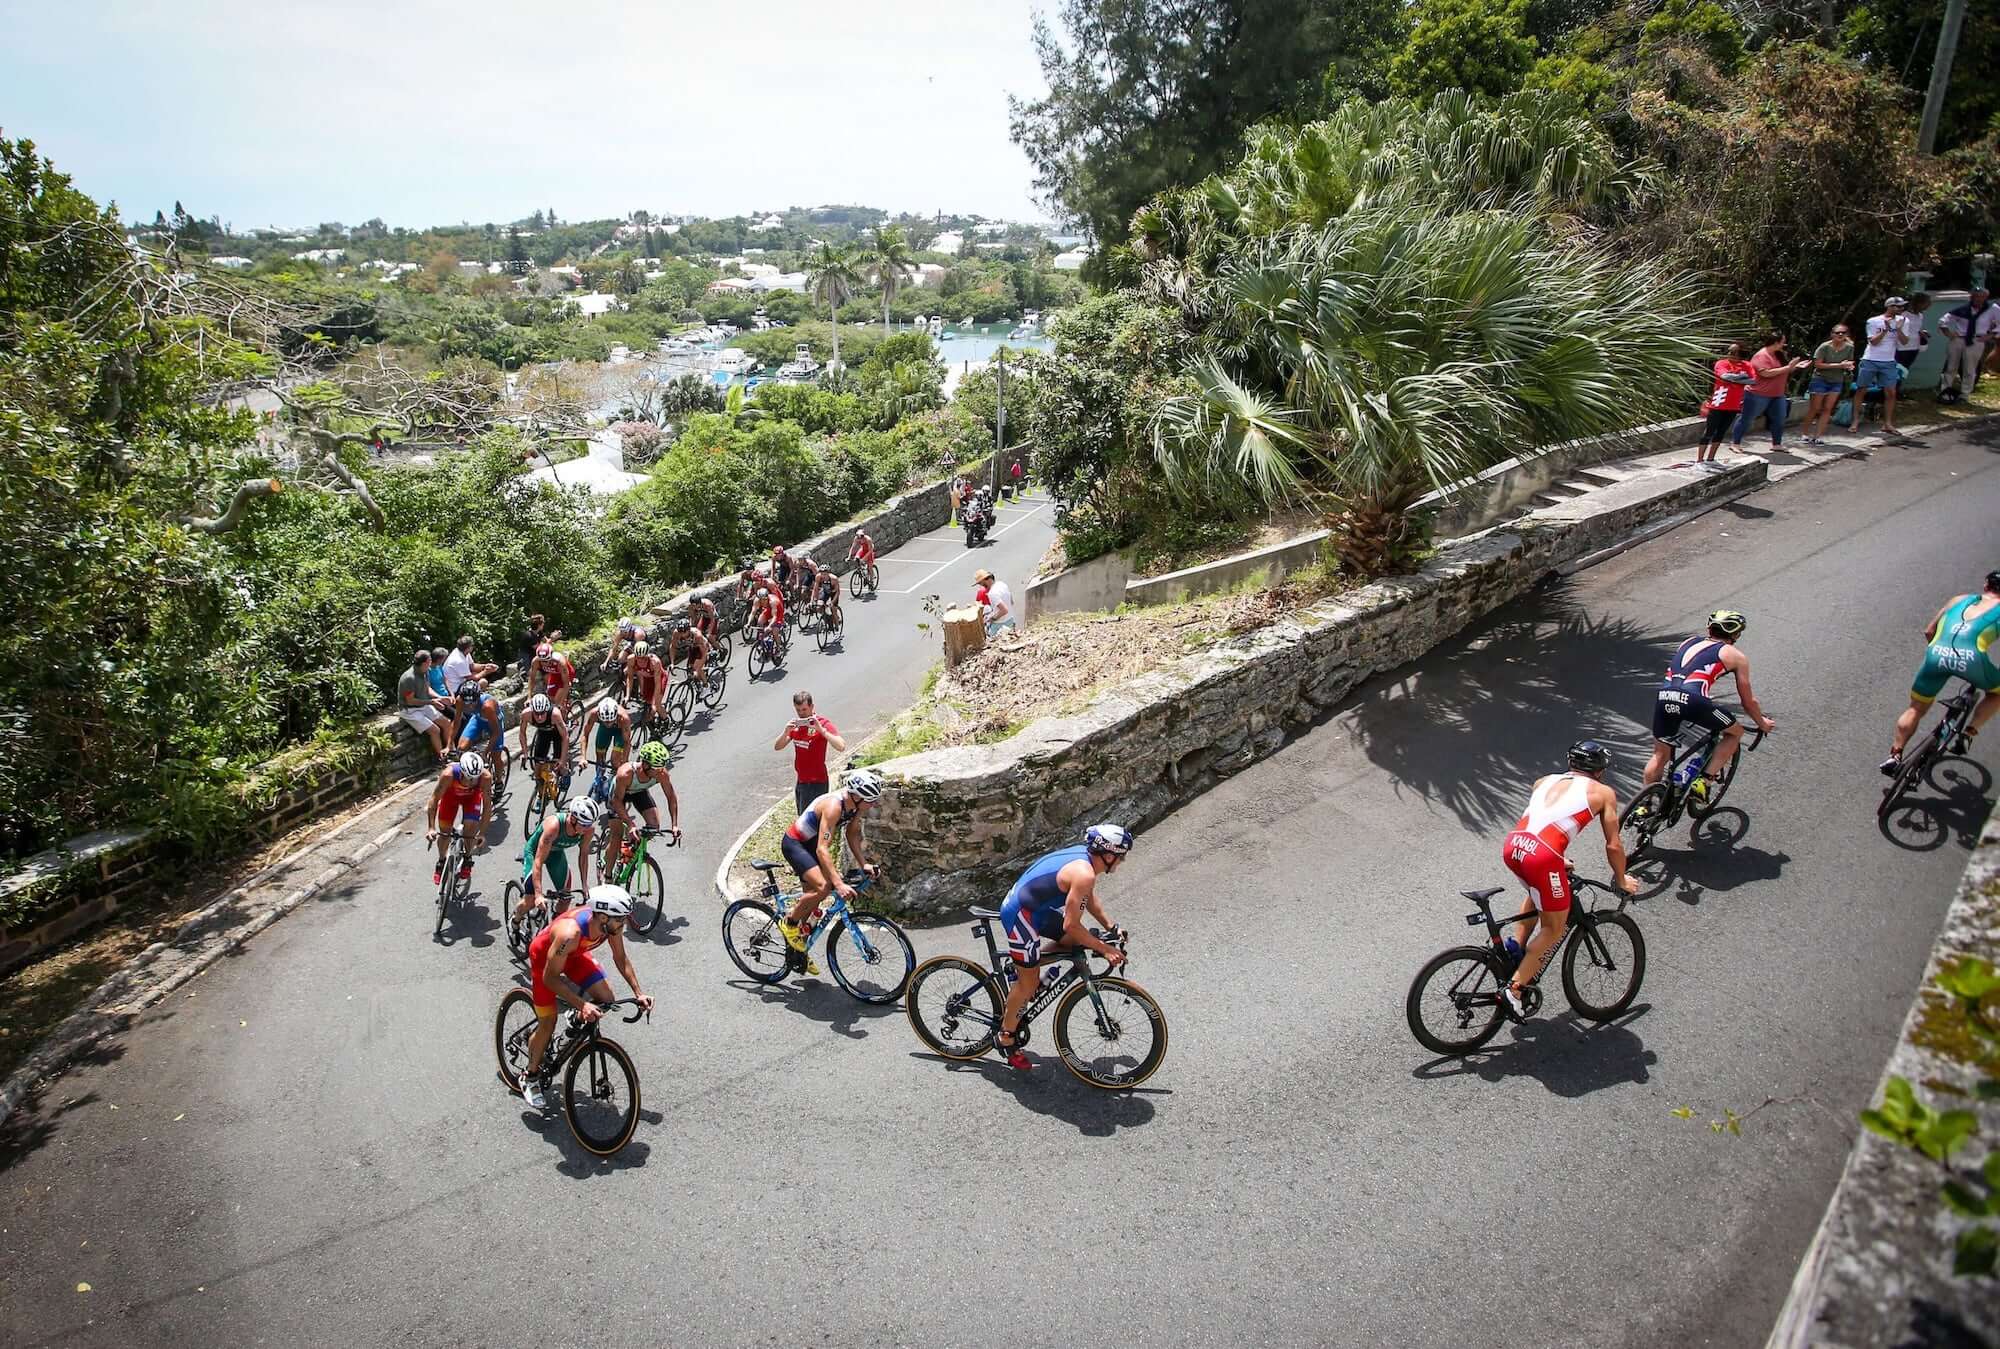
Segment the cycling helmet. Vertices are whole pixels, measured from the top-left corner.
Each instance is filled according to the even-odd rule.
[[[595,713],[600,721],[615,722],[619,719],[622,709],[620,701],[616,694],[607,693],[596,705]]]
[[[858,769],[849,772],[845,779],[846,790],[857,800],[863,802],[873,802],[879,800],[883,792],[883,781],[877,773],[867,769]]]
[[[526,710],[529,714],[537,716],[545,716],[551,713],[553,709],[553,704],[550,698],[545,694],[537,694],[530,699]]]
[[[1123,856],[1130,852],[1134,842],[1134,837],[1129,829],[1117,824],[1100,824],[1089,827],[1084,834],[1084,841],[1087,848],[1092,852],[1107,856]]]
[[[601,819],[601,811],[598,803],[588,797],[577,797],[566,803],[563,812],[564,816],[573,827],[579,830],[593,828]]]
[[[2000,593],[2000,570],[1994,570],[1986,574],[1985,581],[1985,589],[1994,593]]]
[[[633,906],[630,894],[624,887],[613,884],[601,884],[591,888],[588,895],[588,907],[591,912],[609,919],[626,919],[630,917]]]
[[[1570,769],[1591,773],[1600,773],[1608,769],[1611,759],[1610,751],[1595,739],[1586,739],[1573,744],[1568,751],[1567,760]]]
[[[461,755],[455,767],[455,774],[461,780],[475,780],[485,774],[487,765],[483,757],[476,752],[469,751]]]
[[[671,763],[672,753],[665,744],[654,739],[641,746],[634,757],[640,765],[656,769],[666,769]]]
[[[675,619],[673,626],[673,631],[677,633],[683,633],[691,630],[693,626],[692,619],[685,617]]]
[[[633,645],[632,654],[636,657],[642,659],[650,655],[651,647],[647,641],[639,640]]]
[[[1743,614],[1737,611],[1724,609],[1715,611],[1709,615],[1708,622],[1710,627],[1725,637],[1732,638],[1741,635],[1747,626],[1747,620]]]
[[[479,680],[468,677],[459,684],[457,692],[457,696],[460,700],[475,699],[482,695],[483,689]]]
[[[551,643],[543,642],[537,646],[535,653],[536,659],[545,659],[551,657],[553,653],[553,649]]]

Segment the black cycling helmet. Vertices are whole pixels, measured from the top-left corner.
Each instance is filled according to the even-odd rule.
[[[1608,769],[1611,761],[1611,755],[1608,749],[1594,739],[1586,739],[1575,743],[1569,749],[1567,759],[1569,767],[1573,770],[1591,773],[1601,773]]]
[[[1990,592],[2000,594],[2000,569],[1988,572],[1985,578],[1985,588]]]

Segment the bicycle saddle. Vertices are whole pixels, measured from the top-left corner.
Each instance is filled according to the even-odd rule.
[[[1462,895],[1476,903],[1481,903],[1502,892],[1506,887],[1494,887],[1489,889],[1462,891]]]
[[[982,919],[995,919],[1001,916],[997,909],[974,907],[969,910],[971,917]]]
[[[761,872],[771,872],[776,870],[780,863],[769,861],[752,861],[753,868]]]

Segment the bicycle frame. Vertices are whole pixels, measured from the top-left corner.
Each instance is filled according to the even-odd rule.
[[[1079,978],[1084,980],[1100,1023],[1105,1019],[1105,1013],[1095,980],[1109,973],[1110,965],[1101,971],[1091,970],[1089,962],[1096,953],[1083,946],[1055,951],[1038,964],[1045,964],[1050,960],[1066,960],[1069,967],[1052,980],[1045,972],[1036,991],[1022,1011],[1017,1024],[1017,1031],[1024,1031],[1043,1010]],[[995,919],[982,918],[974,921],[972,931],[986,946],[991,971],[1005,991],[1014,981],[991,929]],[[969,1006],[960,1013],[978,1018]]]
[[[838,923],[849,919],[851,911],[847,900],[836,890],[830,892],[806,939],[806,946],[808,950]],[[782,893],[775,879],[775,873],[766,872],[763,896],[781,920],[790,907],[805,891]],[[864,953],[872,959],[877,951],[860,926],[850,924],[850,930]],[[872,881],[864,872],[848,873],[843,879],[856,891],[865,893]]]
[[[1466,891],[1465,897],[1472,900],[1478,911],[1466,917],[1467,926],[1486,926],[1489,946],[1504,951],[1503,930],[1522,922],[1539,922],[1539,911],[1496,919],[1492,912],[1492,901],[1495,894],[1504,892],[1504,888],[1482,895]],[[1580,907],[1573,901],[1563,933],[1553,945],[1530,986],[1536,986],[1550,969],[1555,967],[1562,948],[1578,930],[1592,927],[1598,910],[1593,907]],[[1631,897],[1607,885],[1572,872],[1568,874],[1572,888],[1577,891],[1598,891],[1615,897],[1619,903],[1609,912],[1622,912]]]

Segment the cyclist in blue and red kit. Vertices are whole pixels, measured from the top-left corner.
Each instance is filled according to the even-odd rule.
[[[1086,829],[1083,844],[1051,852],[1036,860],[1019,878],[1000,907],[1001,924],[1008,938],[1012,977],[996,1043],[1013,1069],[1026,1070],[1031,1065],[1019,1046],[1016,1030],[1021,1014],[1039,987],[1041,976],[1039,964],[1044,950],[1087,948],[1103,956],[1113,968],[1125,962],[1123,952],[1094,935],[1081,921],[1085,911],[1114,934],[1118,931],[1104,911],[1095,889],[1099,877],[1117,868],[1133,847],[1132,831],[1115,824],[1099,824]]]

